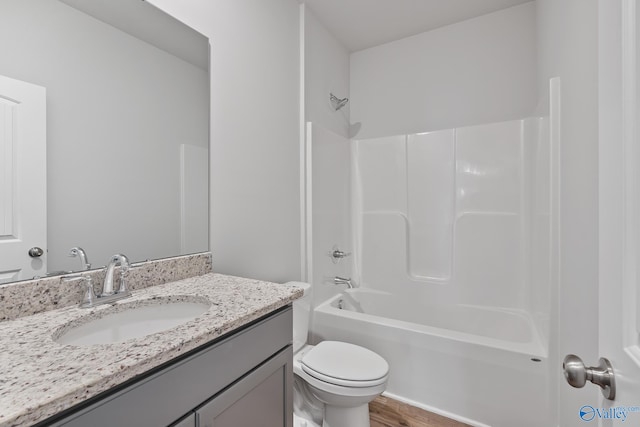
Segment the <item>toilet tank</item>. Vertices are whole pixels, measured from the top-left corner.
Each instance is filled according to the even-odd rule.
[[[306,344],[308,335],[311,310],[311,301],[312,297],[311,286],[309,283],[299,282],[288,282],[284,285],[295,286],[304,289],[304,295],[293,302],[293,351],[296,352]]]

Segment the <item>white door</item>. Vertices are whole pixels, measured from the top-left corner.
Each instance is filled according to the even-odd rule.
[[[0,76],[0,283],[46,275],[46,88]]]
[[[610,426],[640,426],[640,182],[640,148],[638,110],[638,56],[635,27],[639,24],[640,0],[607,0],[599,3],[599,147],[599,278],[598,307],[599,331],[571,331],[577,335],[589,339],[598,339],[599,356],[609,360],[614,372],[615,392],[613,400],[607,399],[598,387],[587,381],[585,387],[594,390],[578,407],[568,409],[574,412],[567,423],[573,426],[589,425]],[[583,360],[587,367],[597,365],[599,360]],[[577,393],[565,385],[560,393]],[[576,298],[590,298],[590,295],[577,295]]]

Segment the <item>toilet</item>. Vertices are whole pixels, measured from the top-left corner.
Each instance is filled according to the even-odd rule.
[[[293,302],[293,347],[294,354],[293,367],[295,379],[294,392],[294,427],[313,427],[318,425],[321,417],[322,427],[370,427],[368,403],[385,390],[389,373],[389,366],[385,359],[376,353],[363,347],[348,343],[336,341],[323,341],[314,346],[307,344],[307,340],[311,305],[311,284],[299,282],[289,282],[285,285],[294,285],[304,289],[304,296]]]

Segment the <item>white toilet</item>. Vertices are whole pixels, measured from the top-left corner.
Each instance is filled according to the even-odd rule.
[[[370,427],[368,403],[385,390],[389,373],[389,366],[385,359],[374,352],[357,345],[335,341],[324,341],[314,346],[306,344],[311,306],[311,285],[300,282],[288,282],[287,285],[295,285],[304,289],[305,295],[293,303],[293,336],[294,356],[293,367],[297,382],[294,391],[294,408],[299,409],[301,405],[310,408],[316,407],[312,401],[314,397],[325,406],[322,427]],[[304,414],[296,414],[296,426],[309,427],[316,425],[313,420],[306,420]],[[309,396],[308,390],[313,396]]]

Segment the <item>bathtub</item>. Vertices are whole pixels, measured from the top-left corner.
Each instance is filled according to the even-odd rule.
[[[549,373],[546,350],[531,316],[523,311],[464,305],[418,305],[414,299],[366,289],[350,289],[322,303],[314,310],[312,339],[316,341],[329,339],[351,342],[372,349],[384,357],[390,364],[391,374],[385,395],[475,426],[510,427],[536,427],[549,425],[548,379]]]

